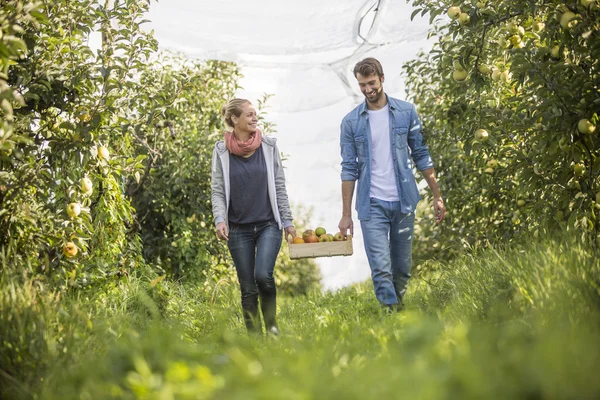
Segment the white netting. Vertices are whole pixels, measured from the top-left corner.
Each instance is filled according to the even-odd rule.
[[[429,21],[417,18],[411,22],[412,7],[402,0],[308,0],[300,1],[278,0],[244,1],[232,0],[163,0],[152,5],[149,18],[161,47],[182,52],[188,56],[201,59],[212,58],[238,62],[245,77],[240,81],[244,89],[239,95],[254,101],[267,92],[275,95],[269,103],[269,119],[277,124],[280,148],[288,156],[286,174],[291,201],[314,207],[313,226],[321,225],[331,230],[336,229],[341,213],[339,150],[338,140],[340,119],[363,99],[351,71],[355,63],[366,56],[376,57],[382,62],[385,74],[384,91],[394,97],[405,98],[404,87],[400,74],[402,64],[415,57],[419,50],[429,48],[433,42],[426,40]],[[349,258],[317,259],[323,274],[325,287],[333,288],[367,278],[370,273],[362,245],[359,223],[355,218],[355,257]]]

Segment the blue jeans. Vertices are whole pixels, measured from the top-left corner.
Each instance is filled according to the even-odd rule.
[[[412,242],[414,227],[414,212],[407,214],[401,213],[400,202],[389,202],[370,197],[370,219],[361,221],[365,249],[371,270],[376,297],[382,305],[394,305],[402,302],[410,275],[412,264]]]
[[[276,288],[273,273],[276,261],[282,242],[282,232],[279,228],[277,222],[272,221],[248,224],[230,224],[228,247],[236,269],[241,291],[241,300],[245,324],[249,331],[262,331],[258,310],[259,297],[263,317],[267,330],[272,326],[276,326]]]

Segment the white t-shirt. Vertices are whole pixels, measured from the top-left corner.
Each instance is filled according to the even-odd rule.
[[[368,114],[371,133],[372,144],[371,151],[371,179],[370,196],[385,201],[399,201],[398,191],[394,169],[389,129],[389,105],[387,105],[378,110],[367,110]]]

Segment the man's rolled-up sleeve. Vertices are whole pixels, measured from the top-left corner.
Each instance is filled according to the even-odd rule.
[[[423,138],[421,133],[422,129],[422,124],[414,106],[412,107],[408,135],[408,144],[411,150],[411,156],[418,171],[429,169],[434,167],[428,148],[423,142]]]
[[[344,119],[341,124],[340,144],[342,161],[341,164],[341,181],[356,181],[358,178],[358,168],[357,153],[352,133],[352,129],[350,123],[347,119]]]

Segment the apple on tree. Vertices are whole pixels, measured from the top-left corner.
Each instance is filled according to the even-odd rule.
[[[72,218],[76,218],[81,212],[81,207],[79,203],[73,202],[67,206],[67,214]]]
[[[586,134],[590,134],[595,132],[596,126],[592,124],[589,120],[585,119],[581,119],[578,123],[578,129],[581,133]]]
[[[455,81],[460,81],[458,82],[464,81],[467,77],[468,74],[467,71],[463,70],[459,70],[455,69],[452,76]]]
[[[98,149],[98,157],[99,159],[108,161],[110,156],[109,151],[105,146],[100,146]]]
[[[448,9],[447,14],[450,19],[455,20],[458,18],[461,13],[461,12],[460,8],[456,6],[453,6]]]
[[[565,30],[567,30],[571,28],[575,25],[577,24],[577,19],[576,21],[577,16],[576,14],[570,11],[566,11],[561,15],[560,19],[560,23],[561,27]]]
[[[478,67],[478,69],[480,73],[485,75],[490,74],[491,71],[489,66],[485,64],[479,64]]]
[[[80,181],[81,190],[86,194],[90,195],[93,191],[93,185],[91,179],[90,179],[87,177],[82,177]]]
[[[63,253],[67,258],[71,258],[75,257],[78,253],[78,249],[76,245],[72,242],[67,242],[63,247]]]
[[[487,140],[489,135],[487,131],[484,129],[479,129],[477,130],[476,130],[474,135],[476,140],[483,142]]]

